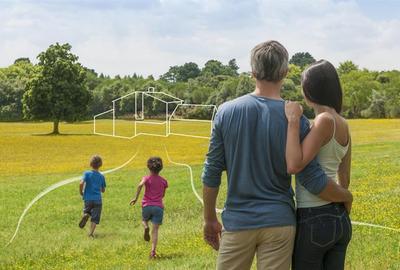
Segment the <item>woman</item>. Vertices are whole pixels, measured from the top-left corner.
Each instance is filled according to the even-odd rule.
[[[287,168],[289,173],[296,173],[302,170],[316,156],[321,166],[329,178],[336,180],[343,188],[348,188],[350,180],[351,150],[351,140],[348,126],[345,119],[340,115],[342,104],[342,91],[338,75],[333,65],[325,60],[320,60],[309,67],[302,73],[302,83],[303,93],[306,103],[313,108],[316,116],[310,131],[300,144],[298,125],[293,124],[299,121],[303,111],[301,106],[295,102],[288,102],[285,107],[285,111],[288,122],[288,129],[286,151]],[[351,238],[352,227],[349,215],[351,204],[333,203],[323,200],[307,191],[300,183],[296,183],[297,219],[297,229],[295,247],[293,257],[293,269],[305,269],[309,270],[316,269],[344,269],[346,250]]]

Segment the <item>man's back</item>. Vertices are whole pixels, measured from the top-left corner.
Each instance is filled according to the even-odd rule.
[[[224,226],[227,230],[233,231],[238,230],[291,225],[295,224],[293,193],[291,186],[291,176],[286,173],[285,150],[287,125],[284,110],[284,101],[265,98],[249,94],[223,104],[217,114],[214,124],[214,133],[203,174],[203,181],[213,187],[213,179],[217,181],[219,171],[213,165],[207,166],[210,161],[219,161],[221,167],[225,167],[228,177],[228,185],[227,198],[224,211],[222,215]]]
[[[252,75],[255,80],[254,94],[241,97],[222,105],[216,116],[203,173],[204,227],[204,239],[215,249],[219,249],[217,269],[242,270],[251,268],[253,257],[257,252],[257,269],[290,269],[295,233],[295,221],[293,195],[290,176],[287,172],[285,156],[287,125],[284,108],[284,102],[280,97],[283,81],[289,70],[288,52],[280,42],[272,40],[256,45],[251,52],[251,61]],[[298,176],[297,180],[308,190],[314,194],[319,194],[326,186],[328,182],[326,176],[314,158]],[[222,217],[225,230],[221,227],[216,214],[215,206],[221,179],[221,173],[226,169],[228,176],[228,195]],[[307,119],[303,117],[300,121],[300,140],[309,132],[309,126]]]

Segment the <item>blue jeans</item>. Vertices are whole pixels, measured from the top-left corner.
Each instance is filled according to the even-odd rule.
[[[351,239],[352,229],[350,218],[343,204],[335,203],[330,204],[318,207],[306,208],[301,208],[297,209],[297,227],[294,252],[293,255],[293,269],[300,270],[339,270],[344,269],[346,250]]]

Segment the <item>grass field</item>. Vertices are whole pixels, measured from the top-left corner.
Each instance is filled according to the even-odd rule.
[[[165,146],[174,161],[189,164],[193,167],[196,189],[201,193],[200,174],[208,144],[207,140],[173,136],[167,138],[142,136],[130,140],[92,135],[92,122],[84,122],[76,124],[61,124],[60,131],[65,135],[57,136],[42,135],[51,131],[51,123],[0,123],[0,269],[214,269],[216,254],[202,241],[202,206],[192,193],[188,169],[166,162]],[[400,229],[400,120],[351,120],[350,124],[353,136],[353,161],[351,189],[355,197],[352,220],[377,224]],[[82,205],[77,183],[64,186],[50,193],[33,206],[23,221],[19,234],[9,247],[4,247],[12,235],[20,215],[27,204],[43,189],[61,180],[80,175],[86,170],[89,157],[97,152],[103,157],[105,170],[119,166],[129,159],[138,150],[138,155],[129,165],[120,170],[106,176],[107,186],[101,223],[97,230],[97,238],[93,240],[88,238],[85,231],[78,228]],[[139,206],[129,207],[129,201],[140,178],[146,173],[145,162],[150,155],[159,155],[164,159],[165,167],[161,174],[169,180],[169,188],[165,199],[166,211],[160,233],[159,260],[148,260],[150,245],[142,240],[141,211]],[[367,227],[354,226],[345,269],[400,269],[400,233]],[[222,208],[224,196],[224,185],[218,203]],[[104,129],[110,128],[104,123]]]

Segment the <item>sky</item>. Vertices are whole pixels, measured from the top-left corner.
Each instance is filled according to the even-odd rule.
[[[152,74],[157,77],[168,71],[170,66],[183,64],[187,62],[196,62],[201,68],[207,60],[214,59],[227,63],[232,58],[236,59],[241,71],[250,71],[250,50],[260,42],[273,39],[279,41],[287,48],[290,55],[299,52],[309,52],[317,59],[326,59],[336,65],[346,60],[351,60],[361,67],[376,70],[400,69],[400,0],[350,0],[346,1],[330,0],[243,0],[106,0],[48,0],[14,1],[0,0],[0,67],[10,66],[18,57],[29,57],[33,62],[37,62],[36,56],[55,42],[71,44],[73,53],[77,54],[81,63],[87,67],[110,76],[140,74],[146,76]]]

